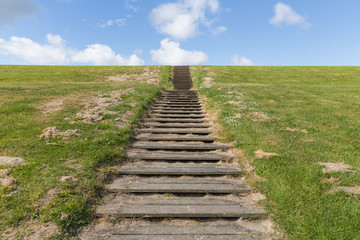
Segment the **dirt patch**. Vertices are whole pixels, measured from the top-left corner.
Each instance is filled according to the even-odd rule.
[[[213,78],[211,77],[204,77],[203,79],[202,86],[209,87],[211,87],[213,84]]]
[[[115,106],[121,102],[122,102],[122,100],[121,96],[124,94],[133,90],[131,87],[130,89],[124,90],[113,91],[107,96],[100,94],[97,96],[91,97],[88,104],[87,104],[83,110],[76,114],[76,117],[80,119],[82,122],[90,124],[95,122],[99,122],[104,121],[103,119],[103,115],[106,114],[114,114],[116,113],[109,111],[105,109],[109,107]]]
[[[16,186],[17,182],[16,179],[15,179],[12,177],[2,177],[4,178],[0,178],[0,185],[7,187],[11,187]]]
[[[249,221],[243,220],[239,220],[238,223],[242,226],[253,231],[260,232],[264,234],[274,234],[273,224],[271,220],[267,219],[262,219],[264,220],[255,220]]]
[[[332,178],[327,178],[322,180],[321,183],[324,184],[331,183],[329,184],[339,183],[340,181],[340,179],[339,178],[335,178],[331,177]]]
[[[63,139],[67,139],[72,135],[80,135],[81,133],[82,132],[78,129],[70,129],[63,132],[60,131],[58,127],[54,126],[55,127],[49,127],[44,129],[42,134],[38,137],[40,138],[49,139],[49,138],[53,138],[57,136],[62,136]]]
[[[268,116],[262,113],[258,112],[253,112],[255,113],[251,113],[246,116],[253,119],[252,120],[252,121],[257,122],[265,122],[270,120],[272,119]]]
[[[249,201],[252,203],[256,203],[258,202],[266,199],[266,196],[260,193],[252,193],[247,195],[241,198],[244,200]]]
[[[263,150],[258,150],[254,152],[255,157],[261,159],[265,158],[268,159],[272,157],[280,157],[280,155],[275,153],[264,152]]]
[[[322,173],[326,173],[337,172],[351,172],[351,166],[346,164],[342,162],[338,163],[320,162],[317,163],[322,166],[323,166]]]
[[[356,187],[336,187],[328,191],[330,192],[327,192],[331,194],[341,191],[343,191],[349,194],[354,194],[359,195],[360,193],[360,186]]]
[[[106,81],[122,82],[131,81],[137,81],[141,82],[145,81],[149,84],[156,84],[156,85],[160,84],[160,70],[158,69],[151,70],[149,67],[144,67],[144,72],[140,74],[127,74],[129,73],[113,76],[111,76],[106,79]]]
[[[59,230],[56,224],[52,223],[47,223],[47,224],[39,221],[33,220],[31,221],[25,222],[20,226],[8,228],[3,231],[0,236],[0,239],[15,240],[19,239],[30,240],[38,240],[47,239],[50,237],[59,233]]]
[[[7,165],[8,166],[12,166],[21,165],[25,163],[24,159],[23,159],[19,157],[0,156],[0,166],[2,166],[3,164],[3,166]]]
[[[286,127],[285,129],[280,129],[280,131],[286,131],[295,132],[299,132],[306,133],[307,135],[308,131],[309,130],[303,129],[301,130],[299,129]]]
[[[40,111],[44,114],[48,114],[53,113],[59,111],[63,109],[63,100],[61,99],[54,99],[56,100],[52,100],[48,102],[39,107]]]

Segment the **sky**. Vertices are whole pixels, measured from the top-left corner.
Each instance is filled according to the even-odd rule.
[[[0,64],[70,65],[225,65],[290,66],[356,66],[360,65],[360,0],[354,0],[226,0],[45,0],[0,0]]]

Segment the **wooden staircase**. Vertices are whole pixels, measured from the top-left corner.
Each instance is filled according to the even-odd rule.
[[[105,203],[96,209],[97,218],[115,217],[119,219],[125,218],[142,219],[141,223],[125,226],[120,222],[104,228],[91,226],[80,234],[80,239],[127,239],[177,239],[269,239],[260,232],[247,229],[237,223],[237,219],[250,219],[265,218],[268,214],[263,208],[241,198],[252,191],[240,178],[244,171],[238,167],[233,155],[228,153],[229,146],[215,142],[217,137],[213,135],[212,127],[202,106],[196,91],[191,90],[192,84],[189,67],[174,67],[174,76],[173,81],[175,89],[166,91],[151,107],[151,112],[137,131],[134,142],[128,150],[128,156],[134,160],[118,168],[120,177],[108,186],[109,195]],[[194,225],[183,224],[190,221],[197,223]]]

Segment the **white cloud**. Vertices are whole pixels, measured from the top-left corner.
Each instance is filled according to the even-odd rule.
[[[121,19],[116,19],[112,20],[112,19],[106,21],[105,23],[101,24],[100,25],[101,28],[109,27],[111,26],[115,26],[115,25],[119,27],[125,26],[127,21],[127,18],[119,18]]]
[[[126,0],[124,4],[127,9],[133,11],[133,12],[137,12],[138,11],[138,7],[133,4],[134,3],[138,1],[136,0]]]
[[[14,37],[16,36],[11,37],[9,41],[0,38],[0,54],[15,57],[31,64],[38,64],[51,65],[56,64],[60,65],[65,64],[79,64],[102,65],[140,65],[145,63],[135,53],[128,58],[122,57],[121,55],[117,54],[107,45],[95,44],[87,46],[84,50],[78,50],[66,46],[65,40],[58,35],[47,34],[47,44],[40,44],[28,38]]]
[[[180,48],[179,42],[171,41],[167,38],[161,41],[161,48],[157,50],[150,50],[150,53],[154,62],[165,65],[197,65],[202,64],[208,61],[208,57],[205,53],[198,51],[188,51]]]
[[[311,26],[309,22],[306,21],[305,17],[302,16],[297,13],[292,9],[290,5],[287,5],[283,3],[279,2],[274,7],[275,15],[268,21],[272,24],[276,26],[282,26],[282,24],[285,24],[289,26],[293,25],[297,25],[302,27],[304,28],[308,28]]]
[[[150,15],[150,19],[152,23],[155,27],[157,31],[163,34],[169,35],[174,38],[178,40],[185,40],[194,36],[200,32],[199,28],[200,24],[210,28],[212,24],[212,21],[208,20],[206,15],[210,12],[214,14],[219,11],[219,4],[218,0],[180,0],[175,3],[168,3],[160,5],[151,11]]]
[[[109,46],[100,44],[94,44],[89,46],[82,51],[77,52],[71,57],[72,62],[79,63],[87,64],[102,65],[141,65],[145,62],[135,54],[132,55],[127,59],[114,52]]]
[[[227,27],[223,26],[221,26],[211,32],[214,34],[215,35],[220,34],[227,31]]]
[[[14,23],[16,21],[22,18],[32,16],[37,12],[38,8],[38,6],[34,0],[0,0],[0,29],[10,25]]]
[[[249,59],[243,56],[240,57],[240,58],[236,55],[234,55],[231,60],[232,60],[232,64],[234,65],[245,66],[251,66],[255,65],[252,60]]]

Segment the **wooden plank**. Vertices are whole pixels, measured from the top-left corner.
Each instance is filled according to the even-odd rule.
[[[209,144],[189,143],[163,143],[143,142],[135,142],[135,143],[130,146],[134,148],[149,149],[162,149],[166,150],[170,149],[179,150],[210,150],[227,149],[230,147],[226,145],[214,144]]]
[[[203,114],[204,112],[205,111],[199,110],[189,110],[185,109],[179,110],[163,109],[159,109],[161,110],[150,110],[154,113],[167,114]]]
[[[139,135],[135,136],[135,139],[139,140],[152,141],[193,141],[208,142],[212,142],[218,139],[217,137],[209,136],[205,136],[187,135],[183,135],[185,136],[179,135],[172,135],[168,134],[170,135]]]
[[[168,128],[208,128],[212,126],[208,124],[196,123],[144,123],[143,126],[148,127]]]
[[[152,184],[242,184],[241,180],[229,178],[224,178],[202,177],[169,177],[165,177],[167,176],[161,177],[141,177],[135,176],[131,177],[127,176],[126,178],[118,178],[113,181],[114,185],[115,183],[122,184],[128,184],[132,183],[145,184],[145,183]]]
[[[183,119],[185,118],[179,119],[172,119],[156,118],[147,118],[149,119],[144,119],[145,122],[175,122],[192,123],[201,123],[209,119]]]
[[[150,114],[151,117],[160,118],[204,118],[207,116],[205,115],[201,115],[185,114]]]
[[[201,204],[206,205],[237,205],[242,206],[251,205],[251,201],[246,201],[239,199],[230,200],[225,197],[207,197],[209,196],[201,197],[178,197],[162,195],[148,196],[144,197],[140,195],[118,194],[116,197],[105,203],[107,205],[118,205],[116,206],[123,205],[197,205]]]
[[[190,152],[175,152],[171,153],[167,152],[136,152],[128,151],[127,154],[130,158],[136,159],[149,160],[154,160],[175,161],[217,161],[234,158],[233,157],[226,154],[214,153]]]
[[[230,223],[226,226],[206,225],[199,223],[195,226],[174,226],[167,224],[156,223],[158,224],[151,224],[148,226],[125,226],[117,225],[106,228],[90,229],[84,231],[80,234],[80,238],[86,240],[96,240],[100,239],[115,240],[123,239],[128,240],[192,240],[196,239],[200,240],[271,240],[260,236],[260,232],[252,230]]]
[[[186,167],[184,164],[184,167],[179,167],[157,168],[142,167],[128,168],[119,168],[118,171],[120,174],[131,175],[205,175],[203,176],[212,175],[229,175],[227,174],[235,175],[242,174],[244,170],[237,168],[218,168],[196,167]]]
[[[96,215],[99,217],[110,215],[118,217],[141,217],[164,218],[170,218],[174,217],[181,218],[215,218],[221,217],[232,218],[249,217],[253,218],[262,217],[266,215],[266,211],[261,208],[253,206],[225,205],[176,205],[178,206],[170,205],[128,205],[124,206],[109,207],[106,210],[105,207],[98,211],[96,211]]]
[[[212,132],[212,130],[205,129],[191,128],[187,128],[183,129],[179,128],[146,128],[142,129],[139,129],[140,133],[168,133],[187,134],[204,134],[204,135],[213,133]]]
[[[243,184],[225,183],[218,183],[209,181],[209,183],[189,183],[189,181],[184,181],[184,183],[172,183],[168,181],[164,183],[143,183],[139,181],[116,181],[109,185],[107,189],[111,192],[134,193],[226,193],[230,194],[237,193],[246,193],[251,191],[251,188],[248,186]],[[196,204],[200,204],[209,205],[210,203],[205,201],[196,203]],[[153,202],[160,205],[160,202],[155,202]],[[175,182],[181,182],[180,180]],[[170,204],[169,202],[166,203]]]

